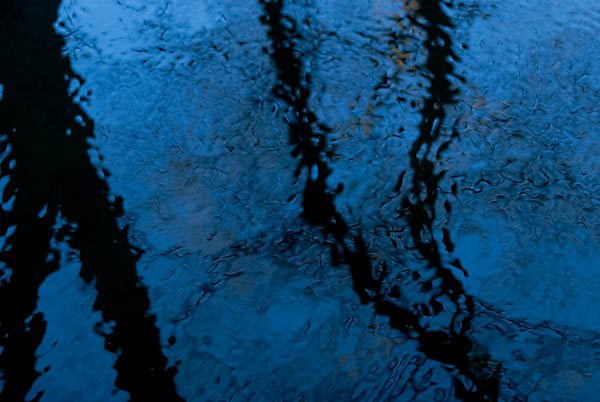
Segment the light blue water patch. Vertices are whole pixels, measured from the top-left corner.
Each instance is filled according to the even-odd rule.
[[[498,259],[500,255],[500,248],[498,244],[486,237],[478,234],[470,233],[458,237],[455,242],[455,254],[460,260],[468,275],[464,280],[465,285],[475,291],[478,283],[488,277],[501,271],[501,267],[498,263]]]
[[[283,303],[272,306],[268,309],[266,315],[267,322],[269,329],[278,334],[291,334],[299,330],[310,322],[310,313],[306,307],[298,304],[287,304]]]
[[[466,291],[492,305],[499,306],[511,317],[526,320],[530,322],[551,322],[555,324],[584,329],[597,330],[597,323],[600,318],[600,311],[594,307],[600,304],[600,295],[595,291],[600,285],[600,255],[595,247],[592,239],[587,239],[584,232],[577,233],[561,232],[540,241],[535,241],[533,237],[524,240],[508,223],[498,219],[481,219],[476,226],[472,223],[471,230],[466,230],[463,223],[464,234],[456,233],[453,238],[456,246],[454,255],[459,258],[469,276],[462,278]]]
[[[129,394],[115,387],[116,372],[114,366],[117,355],[104,350],[104,338],[94,331],[95,325],[103,320],[101,313],[92,309],[97,295],[93,283],[87,284],[79,277],[81,263],[76,252],[65,243],[52,240],[52,247],[60,251],[61,258],[59,270],[49,275],[40,287],[37,312],[41,312],[47,324],[45,333],[41,343],[36,352],[36,370],[42,374],[37,378],[28,395],[29,399],[41,391],[45,391],[40,402],[88,401],[93,402],[108,401],[129,401]],[[66,223],[59,217],[55,229]]]

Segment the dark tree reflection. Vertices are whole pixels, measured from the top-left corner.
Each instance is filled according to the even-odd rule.
[[[461,283],[442,262],[432,228],[435,217],[438,184],[441,174],[434,171],[434,163],[430,160],[432,144],[439,138],[441,124],[445,118],[444,105],[453,103],[453,94],[448,77],[454,73],[450,59],[454,58],[450,36],[442,30],[453,26],[436,1],[423,1],[411,19],[412,23],[424,29],[427,34],[425,45],[429,55],[425,66],[430,86],[421,112],[422,118],[418,136],[410,151],[410,167],[413,172],[410,195],[404,198],[402,214],[406,220],[416,247],[427,262],[428,269],[434,273],[427,278],[429,284],[436,280],[442,284],[432,289],[428,307],[417,303],[413,308],[405,308],[395,301],[401,296],[397,292],[387,292],[383,285],[387,275],[386,267],[375,273],[365,242],[360,233],[353,233],[334,206],[335,193],[328,188],[326,181],[331,172],[327,159],[334,151],[328,146],[327,135],[330,130],[326,124],[320,123],[308,105],[310,90],[310,76],[304,73],[294,43],[301,38],[296,29],[296,22],[283,13],[283,0],[261,0],[265,11],[262,21],[268,26],[268,35],[272,43],[272,58],[277,68],[279,81],[273,90],[274,95],[286,102],[291,107],[293,118],[289,123],[290,141],[293,147],[293,155],[299,158],[297,178],[303,168],[307,169],[303,198],[303,216],[308,223],[322,227],[325,235],[333,238],[332,255],[334,260],[348,264],[354,281],[354,288],[363,304],[373,304],[377,313],[389,317],[390,325],[417,340],[421,351],[429,358],[455,367],[459,373],[455,379],[455,396],[464,400],[498,400],[499,368],[488,364],[489,356],[480,345],[474,354],[475,341],[469,336],[470,323],[474,310],[472,297],[466,294]],[[442,297],[450,298],[455,309],[446,329],[429,329],[422,317],[441,314],[443,310]],[[427,274],[414,272],[414,281]]]
[[[35,351],[45,332],[45,322],[42,313],[33,314],[36,308],[39,286],[47,275],[58,268],[58,253],[50,249],[53,227],[59,214],[75,228],[57,236],[69,235],[69,245],[79,252],[82,265],[81,277],[89,282],[95,279],[95,287],[98,293],[94,308],[101,312],[105,321],[114,323],[114,331],[104,335],[106,349],[119,355],[115,367],[118,373],[116,386],[129,392],[132,400],[180,400],[174,389],[173,377],[175,369],[166,367],[167,361],[162,352],[154,316],[147,314],[149,303],[147,291],[140,283],[136,270],[137,251],[128,243],[126,230],[120,228],[116,219],[122,214],[122,200],[111,200],[108,188],[90,161],[88,140],[93,136],[93,123],[68,94],[69,78],[77,78],[71,70],[69,60],[62,56],[63,39],[52,29],[60,1],[3,1],[0,11],[0,34],[3,39],[3,54],[0,60],[0,79],[5,88],[0,106],[0,132],[2,136],[2,151],[9,150],[1,165],[2,176],[11,178],[3,192],[3,202],[15,197],[12,207],[2,211],[1,232],[13,231],[0,255],[7,278],[0,286],[0,345],[2,349],[0,365],[4,385],[0,400],[13,402],[24,399],[38,373],[35,369]]]

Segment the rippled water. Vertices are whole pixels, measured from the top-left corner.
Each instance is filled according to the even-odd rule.
[[[599,392],[600,264],[599,166],[600,66],[595,32],[600,28],[600,6],[591,0],[496,1],[374,0],[269,1],[93,0],[9,1],[0,5],[0,34],[4,41],[0,63],[0,187],[2,191],[0,273],[0,401],[180,401],[595,401]]]

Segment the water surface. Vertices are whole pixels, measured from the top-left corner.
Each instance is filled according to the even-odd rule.
[[[600,389],[598,354],[600,262],[599,133],[600,68],[595,33],[600,27],[600,6],[589,0],[443,2],[432,0],[291,1],[206,2],[113,0],[11,1],[0,7],[0,34],[6,40],[0,60],[1,219],[0,400],[81,401],[178,401],[594,401]]]

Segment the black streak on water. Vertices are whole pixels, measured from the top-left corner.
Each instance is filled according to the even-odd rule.
[[[55,221],[59,213],[74,227],[69,239],[69,245],[79,252],[82,265],[81,276],[89,283],[93,278],[98,295],[93,308],[101,312],[106,322],[115,322],[113,331],[105,335],[105,349],[119,354],[115,366],[117,373],[116,386],[130,393],[132,401],[178,401],[173,380],[175,368],[166,368],[167,360],[162,352],[154,316],[148,315],[149,300],[147,290],[141,285],[136,272],[138,253],[128,242],[126,230],[120,229],[117,221],[122,212],[121,199],[111,202],[107,185],[98,175],[88,156],[88,140],[93,137],[93,123],[68,94],[68,77],[74,77],[68,59],[62,56],[63,40],[55,32],[52,26],[57,16],[58,0],[34,0],[23,2],[15,0],[0,3],[0,36],[3,40],[3,54],[0,60],[0,79],[5,89],[0,105],[0,134],[7,136],[0,145],[0,151],[11,148],[1,167],[2,176],[11,176],[3,195],[3,201],[17,194],[12,210],[2,212],[0,228],[4,234],[11,225],[17,226],[0,255],[0,259],[13,271],[9,280],[0,285],[0,344],[3,349],[0,359],[0,369],[5,383],[0,400],[8,402],[23,400],[39,374],[35,369],[35,352],[45,332],[45,322],[41,313],[35,314],[26,325],[25,321],[36,309],[39,287],[47,275],[58,268],[58,255],[47,261]],[[45,205],[48,209],[43,219],[37,216]],[[17,165],[10,170],[9,161],[15,159]],[[76,115],[81,116],[83,126],[76,122]]]
[[[433,227],[436,217],[436,205],[439,184],[444,172],[435,173],[435,165],[431,158],[432,147],[440,137],[442,127],[445,117],[445,105],[455,103],[455,96],[459,90],[453,89],[448,77],[461,78],[454,74],[452,60],[459,61],[452,49],[452,39],[444,29],[450,29],[454,27],[447,15],[442,10],[439,0],[421,0],[416,15],[409,16],[411,22],[425,31],[427,35],[424,45],[427,50],[428,57],[425,65],[429,82],[428,95],[421,110],[422,119],[419,128],[419,135],[412,145],[410,152],[410,165],[413,171],[411,194],[403,199],[403,205],[410,228],[412,238],[420,253],[424,256],[435,273],[435,277],[442,280],[439,291],[430,298],[430,307],[439,302],[435,299],[441,296],[450,297],[456,308],[447,334],[438,333],[439,340],[443,340],[443,347],[437,348],[438,360],[455,365],[475,386],[468,389],[457,377],[455,381],[455,396],[465,400],[497,400],[499,388],[499,372],[497,367],[492,370],[484,358],[473,353],[474,343],[467,334],[471,327],[471,320],[475,312],[472,296],[466,294],[461,282],[456,278],[450,269],[444,266],[434,234]],[[452,248],[447,229],[443,230],[444,236],[443,241],[447,247]],[[439,158],[446,142],[439,147],[434,158]],[[450,264],[460,267],[460,260]],[[444,208],[450,209],[447,201]],[[453,138],[458,134],[453,132]]]
[[[419,135],[410,152],[411,167],[414,172],[410,197],[404,198],[403,205],[414,243],[442,284],[430,301],[434,312],[441,304],[434,299],[444,295],[454,302],[456,309],[449,330],[429,330],[421,323],[419,309],[409,310],[395,303],[392,296],[382,294],[382,276],[375,276],[365,243],[361,235],[352,233],[334,205],[334,193],[327,188],[326,180],[331,171],[328,164],[327,126],[318,122],[316,116],[308,107],[310,77],[302,71],[302,64],[294,47],[294,41],[299,39],[295,21],[282,13],[283,0],[261,0],[265,13],[261,20],[268,28],[268,35],[272,42],[272,57],[278,72],[278,82],[273,91],[276,96],[286,102],[293,111],[294,121],[289,122],[290,141],[293,147],[293,155],[300,159],[296,177],[305,166],[309,170],[303,194],[303,216],[308,223],[322,227],[325,235],[333,237],[335,244],[332,248],[333,260],[340,259],[349,264],[355,290],[364,304],[373,303],[376,312],[389,318],[391,326],[419,341],[419,350],[429,358],[456,368],[460,374],[468,379],[467,384],[458,375],[455,379],[455,396],[466,401],[492,401],[498,399],[499,379],[498,371],[489,367],[486,353],[473,353],[475,343],[468,335],[473,308],[472,298],[466,294],[461,283],[442,263],[432,227],[435,217],[435,206],[440,175],[434,173],[434,163],[428,159],[430,147],[439,136],[441,124],[445,116],[443,105],[452,103],[454,94],[446,77],[454,72],[448,58],[453,56],[450,37],[441,28],[453,26],[436,1],[422,1],[419,13],[426,20],[424,24],[412,19],[427,32],[426,47],[429,53],[426,66],[429,72],[430,89],[423,108]],[[317,168],[318,177],[313,180],[310,172]],[[419,151],[424,145],[427,149],[423,157]]]

